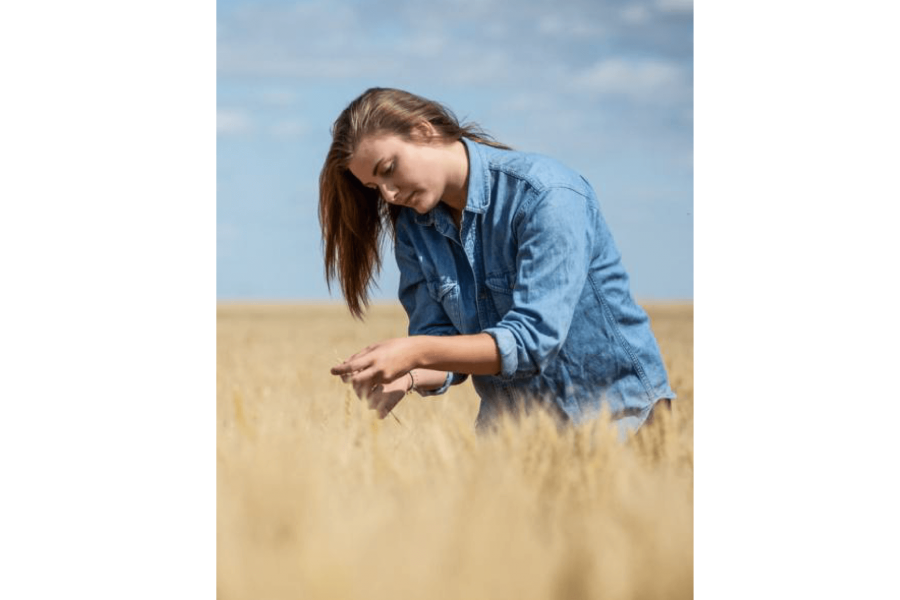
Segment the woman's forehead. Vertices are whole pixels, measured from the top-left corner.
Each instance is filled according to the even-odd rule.
[[[355,165],[361,168],[367,168],[370,174],[376,163],[401,149],[406,142],[397,136],[391,135],[364,137],[358,145],[350,160],[350,166],[353,170]]]
[[[403,144],[404,140],[393,134],[376,134],[363,137],[357,146],[355,154],[357,157],[361,154],[376,154],[382,152],[389,151]]]
[[[370,136],[362,139],[358,145],[349,162],[348,168],[361,182],[366,183],[374,176],[373,172],[379,161],[386,158],[397,149],[397,142],[401,141],[394,136]]]

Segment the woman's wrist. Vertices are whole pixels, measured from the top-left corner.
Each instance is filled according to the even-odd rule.
[[[409,342],[410,353],[408,365],[410,371],[422,368],[428,368],[428,359],[430,355],[432,338],[437,336],[421,335],[417,335],[406,338]]]

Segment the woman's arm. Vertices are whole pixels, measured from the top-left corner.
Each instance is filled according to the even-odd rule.
[[[555,359],[566,340],[580,297],[584,293],[595,252],[603,251],[603,241],[596,239],[599,214],[596,200],[588,190],[579,191],[566,187],[551,187],[521,206],[514,221],[517,241],[516,256],[516,280],[512,295],[512,305],[499,322],[483,331],[495,339],[501,358],[500,378],[507,379],[535,376]]]
[[[494,375],[500,371],[500,356],[494,339],[488,334],[480,333],[471,335],[443,336],[416,336],[409,338],[415,346],[417,361],[420,367],[478,375]]]
[[[492,375],[500,372],[500,356],[494,338],[484,333],[470,335],[444,336],[416,336],[390,339],[369,346],[339,365],[331,369],[331,373],[351,382],[358,396],[366,398],[377,385],[387,385],[406,375],[411,369],[425,369],[481,375]]]

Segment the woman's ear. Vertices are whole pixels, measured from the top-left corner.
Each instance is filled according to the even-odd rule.
[[[423,120],[416,125],[413,130],[413,138],[422,143],[430,143],[440,139],[440,137],[436,129],[429,121]]]

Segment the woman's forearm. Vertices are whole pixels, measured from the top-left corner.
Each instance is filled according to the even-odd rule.
[[[442,387],[446,381],[447,376],[447,372],[443,371],[424,368],[414,368],[415,386],[420,391],[433,391]],[[405,385],[410,386],[411,380],[407,374]]]
[[[500,372],[501,365],[499,352],[493,337],[486,333],[470,335],[448,336],[412,336],[417,348],[415,355],[416,368],[455,372],[476,375],[494,375]]]

